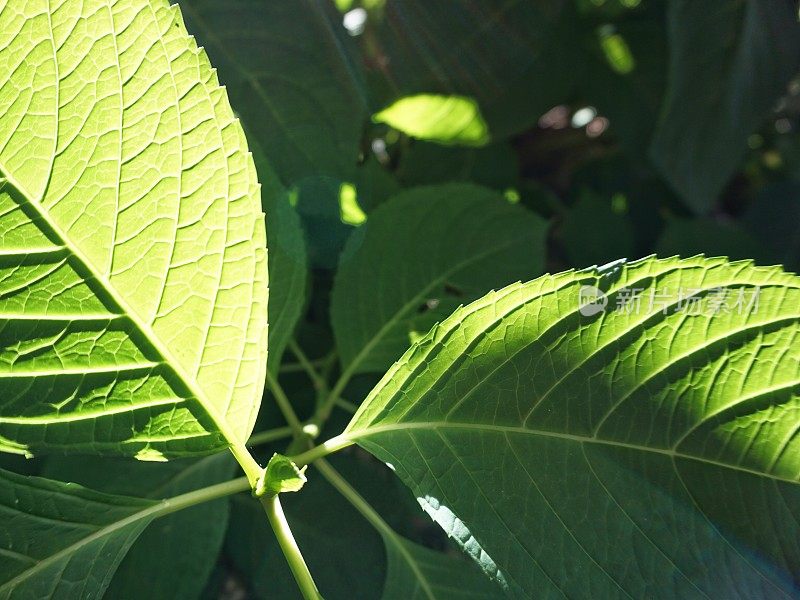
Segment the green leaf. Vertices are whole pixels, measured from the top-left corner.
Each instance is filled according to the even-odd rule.
[[[301,493],[284,495],[281,499],[291,527],[317,584],[326,599],[349,600],[353,598],[379,599],[387,567],[382,540],[376,532],[336,490],[331,487],[319,473],[313,472]],[[225,545],[232,563],[250,585],[253,597],[261,598],[298,598],[297,586],[264,515],[263,508],[250,497],[242,495],[234,499],[229,537]],[[385,466],[362,455],[358,460],[344,453],[331,459],[357,482],[371,503],[396,521],[407,523],[418,510],[408,491]]]
[[[373,121],[386,124],[413,137],[449,145],[480,146],[485,145],[489,140],[488,128],[475,101],[470,98],[459,96],[449,96],[430,94],[420,94],[399,99],[373,116]]]
[[[41,598],[64,599],[100,597],[108,585],[115,570],[128,549],[155,515],[158,505],[152,501],[102,494],[71,484],[65,484],[36,477],[26,477],[0,470],[0,511],[4,525],[0,540],[0,599],[28,599]]]
[[[403,184],[409,187],[456,181],[467,181],[502,191],[517,185],[519,177],[516,153],[509,143],[494,144],[480,148],[449,147],[417,140],[401,154],[398,174]]]
[[[664,175],[697,213],[707,213],[745,153],[747,137],[759,127],[800,66],[800,27],[795,6],[782,0],[711,0],[699,3],[688,0],[672,0],[669,4],[668,25],[670,45],[670,61],[668,90],[651,146],[651,156]]]
[[[342,25],[341,16],[330,3],[322,0],[302,0],[298,2],[265,2],[258,0],[181,0],[188,24],[207,48],[236,107],[250,132],[258,139],[271,163],[285,185],[297,183],[306,177],[323,175],[344,181],[352,180],[357,163],[361,130],[368,116],[363,78],[355,44]]]
[[[564,250],[571,264],[602,264],[620,257],[630,257],[634,252],[634,227],[629,217],[621,211],[615,210],[612,201],[585,189],[579,201],[565,213],[559,232],[564,245]]]
[[[689,259],[645,260],[549,276],[491,293],[440,323],[396,363],[362,405],[344,435],[393,466],[431,516],[489,573],[519,597],[791,597],[800,569],[800,278],[775,268],[760,268],[747,263],[697,257]],[[607,302],[586,306],[589,293]]]
[[[388,559],[387,576],[383,594],[384,600],[389,600],[401,598],[410,600],[423,599],[486,599],[503,597],[500,588],[494,585],[472,564],[466,562],[462,559],[431,550],[396,535],[388,539],[384,537]]]
[[[307,480],[305,474],[306,466],[299,468],[292,460],[285,456],[275,453],[270,459],[262,477],[255,490],[255,494],[258,496],[269,494],[273,495],[285,492],[296,492],[302,489]]]
[[[355,373],[385,370],[409,346],[414,335],[422,333],[461,303],[473,300],[491,289],[537,274],[543,266],[543,250],[546,222],[521,207],[511,205],[498,193],[469,184],[453,184],[414,189],[400,194],[371,213],[369,219],[350,238],[342,255],[333,291],[331,310],[333,328],[342,362]],[[385,248],[394,249],[388,255]]]
[[[569,2],[561,0],[484,0],[480,2],[465,0],[386,0],[367,51],[372,64],[379,65],[374,76],[385,78],[388,92],[378,98],[380,108],[408,95],[431,94],[468,98],[477,104],[493,138],[497,139],[522,131],[535,124],[539,117],[570,94],[583,64],[578,55],[573,28],[576,20]]]
[[[280,182],[258,143],[252,141],[255,137],[247,133],[262,188],[261,194],[269,241],[269,279],[270,287],[268,310],[270,316],[268,345],[269,349],[268,365],[271,372],[277,373],[286,347],[292,337],[305,305],[308,274],[308,259],[306,245],[299,216],[290,202],[290,194]]]
[[[69,451],[132,455],[148,460],[204,452],[231,444],[240,446],[252,430],[262,392],[266,362],[266,257],[264,224],[255,172],[241,128],[204,53],[186,33],[179,10],[163,0],[115,2],[66,0],[51,12],[46,0],[3,2],[0,23],[5,40],[0,51],[0,372],[0,449],[18,452]]]
[[[114,574],[106,594],[110,598],[164,598],[193,600],[198,597],[211,573],[223,542],[228,522],[229,503],[226,498],[200,504],[151,522],[133,543]],[[226,481],[234,474],[235,464],[230,454],[224,453],[198,459],[186,459],[160,463],[143,463],[124,458],[57,456],[48,457],[42,476],[73,482],[105,493],[150,498],[154,500],[175,496]]]

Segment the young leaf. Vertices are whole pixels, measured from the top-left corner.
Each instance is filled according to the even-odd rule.
[[[332,296],[332,323],[343,364],[357,372],[383,371],[410,345],[414,333],[422,333],[460,304],[475,299],[489,290],[537,274],[542,268],[546,222],[521,207],[510,205],[496,192],[470,184],[453,184],[414,189],[403,193],[377,208],[349,240],[341,259]],[[394,250],[387,255],[386,247]]]
[[[117,566],[130,546],[155,515],[156,502],[103,494],[73,485],[0,471],[0,511],[4,525],[0,541],[0,599],[33,598],[67,599],[102,596]]]
[[[266,358],[266,267],[265,234],[254,167],[241,130],[205,54],[186,33],[179,10],[163,0],[99,1],[66,0],[54,11],[46,0],[8,0],[0,4],[0,28],[5,40],[0,51],[0,377],[0,449],[29,453],[52,450],[134,455],[145,460],[207,451],[230,444],[240,447],[252,429],[263,387]]]
[[[652,159],[691,208],[700,214],[708,211],[745,153],[747,137],[759,127],[800,66],[800,32],[796,7],[781,0],[710,0],[700,3],[683,0],[672,0],[669,4],[668,25],[670,48],[670,61],[668,91],[650,148]],[[703,54],[706,60],[697,60]]]
[[[697,257],[690,259],[646,259],[625,265],[548,276],[492,293],[460,310],[437,326],[394,365],[357,413],[344,435],[394,466],[425,508],[483,567],[515,596],[677,597],[789,597],[800,567],[800,279],[778,269]]]

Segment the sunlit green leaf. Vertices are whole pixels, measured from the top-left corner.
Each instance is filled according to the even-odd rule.
[[[373,116],[374,121],[387,124],[396,129],[416,138],[452,145],[481,146],[489,141],[489,133],[477,103],[471,98],[459,96],[449,96],[430,94],[420,94],[399,99]]]
[[[425,509],[492,576],[518,597],[794,597],[800,564],[800,278],[777,269],[696,257],[691,259],[648,260],[544,277],[491,293],[444,320],[397,362],[361,407],[344,435],[394,466]]]
[[[66,0],[55,10],[47,0],[8,0],[0,4],[0,141],[0,449],[29,453],[54,450],[133,455],[149,461],[244,443],[253,427],[263,387],[266,358],[266,257],[264,224],[255,172],[241,128],[205,54],[186,32],[179,10],[163,1]]]

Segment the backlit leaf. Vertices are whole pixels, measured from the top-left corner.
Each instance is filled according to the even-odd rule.
[[[559,597],[794,597],[800,566],[800,279],[777,268],[754,267],[751,263],[698,258],[642,261],[544,277],[494,292],[455,313],[433,329],[389,370],[354,418],[344,435],[393,466],[427,511],[472,556],[515,597]]]
[[[65,0],[56,9],[46,0],[4,0],[0,5],[0,256],[0,449],[29,454],[51,450],[133,455],[149,460],[208,451],[246,440],[253,427],[263,387],[267,345],[265,232],[255,172],[242,131],[206,57],[185,30],[179,10],[163,0]]]

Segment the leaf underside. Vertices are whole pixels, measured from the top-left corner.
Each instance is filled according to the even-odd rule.
[[[4,527],[0,539],[0,600],[42,598],[63,599],[99,597],[108,585],[114,572],[130,546],[153,518],[154,501],[102,494],[74,485],[0,471],[0,517],[3,523],[14,523],[11,527]]]
[[[255,172],[242,130],[204,53],[186,32],[179,10],[162,0],[67,0],[56,5],[45,0],[0,0],[0,329],[0,449],[23,453],[58,450],[133,455],[147,460],[207,451],[248,438],[262,393],[266,360],[266,264],[265,233]]]
[[[431,516],[513,595],[523,597],[792,597],[800,579],[800,278],[777,269],[699,257],[688,259],[646,259],[615,268],[565,273],[507,287],[455,312],[404,355],[369,396],[345,435],[393,466]],[[584,316],[578,303],[582,285],[604,290],[608,303],[605,310]],[[628,290],[640,290],[640,305],[626,304]]]

